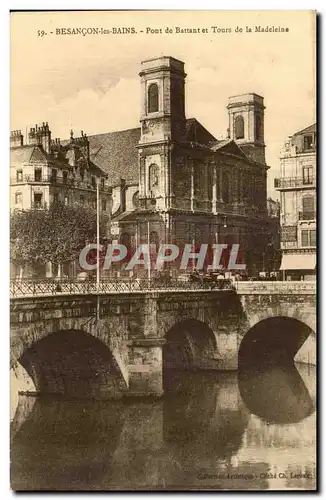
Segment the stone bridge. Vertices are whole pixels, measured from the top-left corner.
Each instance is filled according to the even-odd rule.
[[[263,360],[269,363],[293,362],[293,359],[311,364],[316,364],[316,292],[314,283],[272,282],[240,282],[235,290],[148,290],[129,293],[64,293],[11,298],[11,366],[18,372],[23,368],[32,379],[35,392],[86,398],[108,398],[126,396],[160,396],[164,392],[166,372],[169,368],[219,370],[237,370],[239,365],[248,363],[251,367]]]

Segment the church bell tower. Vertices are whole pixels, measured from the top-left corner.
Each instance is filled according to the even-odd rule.
[[[146,206],[152,201],[152,205],[161,210],[168,209],[171,198],[171,188],[170,183],[171,175],[172,149],[178,144],[184,143],[186,139],[185,94],[185,80],[184,63],[172,57],[163,56],[141,62],[141,70],[139,74],[141,79],[141,135],[139,143],[139,177],[140,183],[139,198],[146,201]]]
[[[264,130],[264,98],[254,93],[249,93],[230,97],[227,108],[229,113],[229,122],[230,138],[236,142],[247,155],[251,159],[261,164],[266,164],[265,155]]]

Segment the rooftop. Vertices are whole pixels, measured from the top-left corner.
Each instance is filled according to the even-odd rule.
[[[292,135],[294,136],[307,134],[311,133],[315,133],[316,131],[316,123],[313,124],[299,131]]]

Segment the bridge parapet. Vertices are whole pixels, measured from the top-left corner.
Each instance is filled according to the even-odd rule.
[[[22,280],[19,279],[10,281],[10,294],[11,298],[17,298],[41,296],[66,295],[93,295],[137,293],[146,294],[150,292],[158,292],[162,293],[177,292],[193,292],[211,290],[216,290],[217,283],[206,283],[202,281],[193,281],[173,280],[166,282],[162,282],[144,279],[140,280],[136,279],[124,280],[109,280],[103,279],[98,284],[94,281],[79,281],[76,279],[68,279],[56,280],[58,279]],[[229,290],[234,288],[230,280],[224,280],[218,288],[221,290]]]
[[[10,285],[10,297],[14,298],[42,296],[65,295],[88,295],[125,294],[157,292],[161,293],[180,292],[216,291],[217,290],[226,291],[232,289],[236,290],[240,294],[291,294],[304,294],[311,295],[316,294],[316,282],[289,281],[236,281],[224,280],[220,282],[188,281],[177,280],[165,282],[132,279],[124,281],[101,280],[99,284],[93,281],[79,281],[75,279],[65,279],[61,280],[49,279],[44,279],[40,280],[11,280]]]
[[[303,294],[310,295],[316,295],[316,282],[288,281],[238,281],[235,286],[236,290],[239,294],[248,294],[253,295],[260,294],[258,295],[264,294],[299,295]]]

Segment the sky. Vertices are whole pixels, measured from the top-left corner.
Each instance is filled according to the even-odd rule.
[[[11,130],[21,129],[23,134],[37,123],[48,121],[53,137],[68,138],[71,127],[78,136],[83,129],[88,135],[130,128],[139,126],[141,89],[139,74],[141,60],[168,54],[185,62],[186,80],[186,114],[188,118],[196,117],[215,137],[225,136],[228,125],[227,101],[229,96],[250,92],[264,96],[266,159],[271,168],[268,173],[268,194],[277,199],[278,193],[273,190],[273,179],[279,175],[279,152],[286,137],[315,122],[315,30],[313,11],[158,11],[108,12],[41,12],[11,13]],[[137,34],[72,35],[56,34],[61,28],[102,28],[109,31],[113,28],[134,27]],[[265,27],[287,27],[289,32],[254,32],[257,25]],[[176,27],[200,30],[200,33],[176,34]],[[146,33],[147,29],[162,30],[162,33]],[[215,26],[222,31],[214,33],[211,26]],[[168,27],[173,33],[166,33]],[[253,32],[246,30],[247,25]]]

